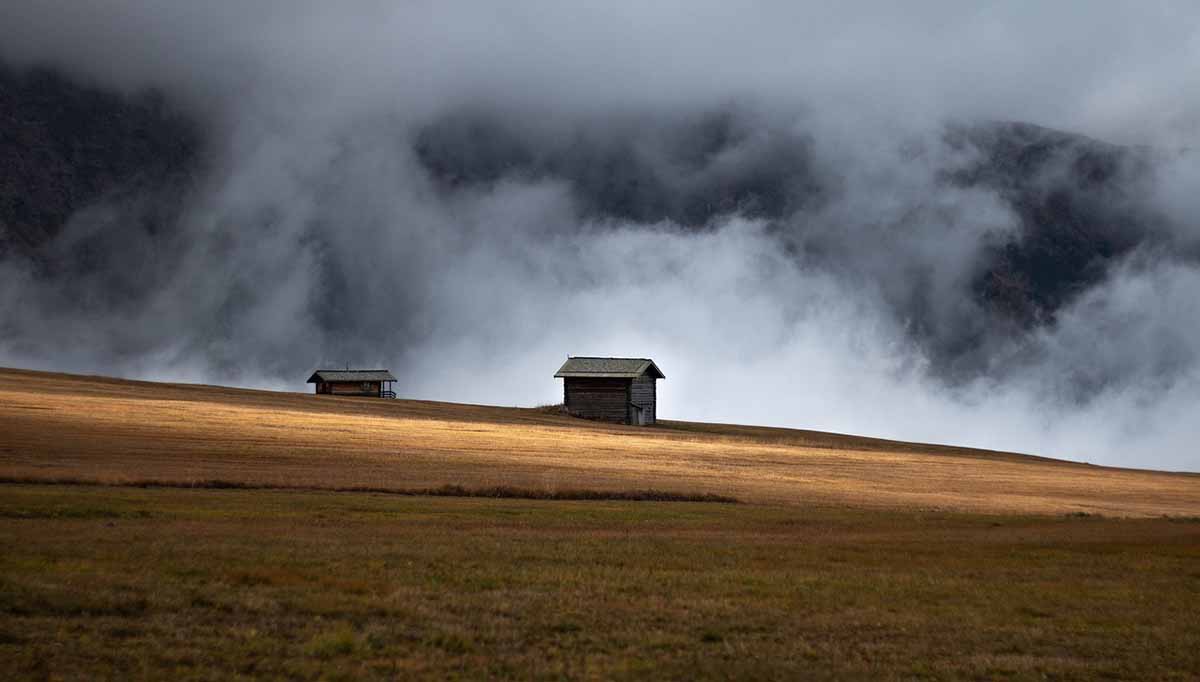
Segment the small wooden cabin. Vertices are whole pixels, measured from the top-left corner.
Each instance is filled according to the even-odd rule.
[[[305,383],[315,383],[315,393],[329,395],[392,398],[397,397],[391,386],[397,379],[387,370],[316,370]]]
[[[554,376],[564,379],[564,407],[569,414],[584,418],[633,425],[653,425],[656,421],[656,380],[666,378],[651,359],[642,358],[569,357]]]

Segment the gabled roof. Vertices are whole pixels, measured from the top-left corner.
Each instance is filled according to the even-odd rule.
[[[665,375],[659,369],[651,359],[643,358],[572,357],[568,357],[566,361],[554,376],[557,378],[574,377],[609,378],[636,378],[646,374],[658,379],[665,379]]]
[[[305,383],[334,382],[391,381],[397,380],[388,370],[317,370]]]

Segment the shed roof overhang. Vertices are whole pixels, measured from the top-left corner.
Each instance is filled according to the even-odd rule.
[[[387,370],[316,370],[305,383],[351,382],[374,381],[396,381],[395,377]]]
[[[627,378],[632,379],[647,375],[657,379],[666,379],[665,375],[651,359],[645,358],[573,357],[569,357],[555,374],[556,378],[578,377],[583,378]]]

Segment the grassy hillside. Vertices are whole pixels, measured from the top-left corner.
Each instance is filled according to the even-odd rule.
[[[778,429],[674,423],[652,428],[605,426],[541,411],[406,401],[380,401],[145,383],[0,370],[0,537],[0,677],[23,679],[934,679],[1194,679],[1200,671],[1200,476],[1107,469],[1026,456]],[[734,495],[746,504],[604,500],[577,501],[414,496],[332,490],[359,487],[400,492],[443,485],[520,487],[528,491],[661,491]],[[215,481],[261,489],[189,488]],[[92,485],[151,481],[172,486]]]
[[[1108,515],[1200,515],[1200,476],[1112,469],[1004,453],[886,441],[795,430],[667,422],[651,429],[597,424],[536,410],[411,401],[386,401],[128,381],[0,369],[0,478],[37,480],[72,479],[107,482],[153,481],[180,484],[218,480],[245,484],[308,488],[414,489],[453,485],[472,487],[512,486],[538,490],[582,489],[620,491],[655,489],[690,494],[713,493],[761,504],[849,506],[885,509],[930,509],[996,513],[1098,513]]]

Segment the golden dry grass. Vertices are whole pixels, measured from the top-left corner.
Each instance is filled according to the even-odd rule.
[[[794,430],[666,422],[652,429],[597,424],[536,410],[411,401],[385,401],[130,381],[0,369],[0,477],[41,479],[74,478],[111,482],[150,480],[178,483],[209,480],[306,487],[424,488],[445,485],[611,490],[651,489],[731,495],[751,503],[1035,514],[1081,512],[1128,516],[1200,516],[1200,476],[1115,469],[995,452],[885,441]]]

